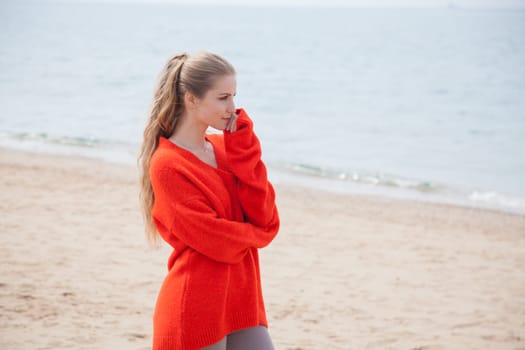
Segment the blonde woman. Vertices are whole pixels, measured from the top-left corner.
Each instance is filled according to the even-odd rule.
[[[198,349],[231,350],[271,350],[273,346],[268,331],[260,278],[258,249],[267,246],[278,233],[279,223],[274,190],[267,178],[266,168],[261,159],[261,148],[250,118],[243,109],[235,109],[236,82],[235,69],[226,59],[214,53],[203,52],[194,54],[178,54],[169,59],[162,71],[145,131],[139,160],[141,165],[141,201],[148,237],[154,241],[159,235],[174,249],[168,261],[168,271],[157,298],[154,316],[153,350]],[[222,134],[206,134],[209,126],[215,129],[222,130]]]

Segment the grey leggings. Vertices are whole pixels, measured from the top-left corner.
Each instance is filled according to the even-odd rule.
[[[200,349],[203,350],[274,350],[271,338],[266,327],[262,326],[257,326],[232,333],[225,337],[220,341],[207,347]]]

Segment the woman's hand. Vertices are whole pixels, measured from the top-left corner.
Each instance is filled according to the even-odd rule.
[[[229,120],[225,129],[226,130],[233,133],[234,132],[236,131],[237,125],[238,114],[235,111],[231,116],[230,120]]]

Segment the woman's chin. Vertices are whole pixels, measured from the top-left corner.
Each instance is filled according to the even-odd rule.
[[[224,130],[228,127],[230,120],[230,118],[226,119],[222,119],[221,123],[215,128],[218,130]]]

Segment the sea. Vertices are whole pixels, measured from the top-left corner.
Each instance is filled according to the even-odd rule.
[[[50,1],[4,1],[0,2],[0,146],[37,152],[99,158],[111,162],[135,165],[159,70],[171,55],[181,52],[212,51],[224,56],[237,67],[237,107],[243,107],[253,119],[271,180],[346,193],[373,194],[496,209],[525,215],[525,10],[513,9],[448,7],[444,8],[367,8],[279,6],[205,5],[142,2]]]

